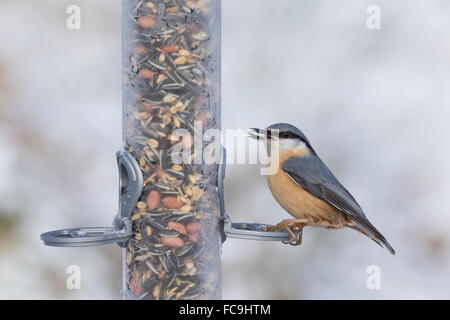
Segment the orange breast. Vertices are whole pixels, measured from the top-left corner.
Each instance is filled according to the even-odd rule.
[[[297,150],[293,152],[284,152],[280,153],[280,167],[276,174],[267,176],[268,185],[273,195],[280,205],[294,217],[298,219],[309,219],[310,225],[325,226],[323,227],[336,228],[343,227],[345,223],[345,218],[338,210],[323,200],[312,195],[303,188],[297,185],[284,171],[281,167],[282,163],[291,156],[300,156],[302,151]]]

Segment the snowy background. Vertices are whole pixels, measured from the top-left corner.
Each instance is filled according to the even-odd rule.
[[[223,247],[223,298],[292,299],[347,299],[450,298],[450,143],[450,2],[443,0],[347,1],[315,0],[227,0],[223,2],[222,86],[222,128],[265,127],[275,122],[290,122],[304,131],[319,154],[364,208],[368,217],[382,232],[398,252],[395,257],[352,230],[329,231],[306,227],[301,248],[274,243],[228,240]],[[121,145],[121,71],[120,0],[69,1],[61,0],[0,0],[0,298],[119,299],[121,284],[121,250],[115,245],[96,248],[64,249],[45,247],[38,238],[41,232],[70,226],[109,225],[117,209],[117,172],[114,153]],[[273,199],[256,165],[230,165],[227,172],[226,191],[227,210],[233,220],[275,223],[288,216]],[[66,29],[66,7],[72,4],[80,5],[82,12],[82,28],[76,32]],[[79,264],[82,272],[82,290],[66,290],[66,267]],[[366,8],[374,3],[382,9],[381,30],[368,30]],[[381,290],[367,290],[367,268],[370,264],[381,267]]]

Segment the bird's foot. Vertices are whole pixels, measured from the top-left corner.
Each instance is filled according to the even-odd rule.
[[[290,237],[288,241],[283,241],[284,244],[289,244],[295,246],[299,246],[302,242],[302,235],[303,227],[306,225],[304,220],[292,219],[286,219],[275,225],[266,227],[264,230],[267,231],[280,231],[283,229],[289,233]],[[298,231],[298,235],[294,232]]]

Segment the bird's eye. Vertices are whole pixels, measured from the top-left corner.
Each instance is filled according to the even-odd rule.
[[[287,131],[283,131],[279,133],[279,137],[285,139],[299,139],[301,138],[297,135],[291,132]]]

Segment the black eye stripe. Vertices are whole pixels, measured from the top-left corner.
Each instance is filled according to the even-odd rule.
[[[280,132],[279,135],[280,138],[291,139],[300,139],[302,138],[297,135],[291,132]]]
[[[304,138],[292,132],[288,131],[280,131],[277,129],[267,129],[266,134],[267,138],[270,139],[276,136],[283,139],[298,139],[302,141],[304,141]]]

